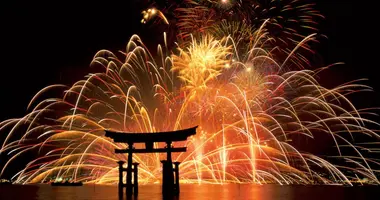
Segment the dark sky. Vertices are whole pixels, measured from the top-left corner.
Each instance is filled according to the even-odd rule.
[[[0,86],[1,95],[0,114],[0,121],[10,118],[21,117],[25,114],[26,106],[35,93],[45,86],[56,83],[70,84],[80,79],[89,72],[89,64],[94,54],[101,49],[108,49],[113,51],[122,50],[131,35],[141,31],[140,16],[141,9],[134,5],[137,0],[126,0],[122,1],[101,1],[104,3],[93,3],[85,5],[66,1],[51,1],[52,3],[39,3],[35,1],[24,2],[10,1],[6,4],[0,5],[0,47],[1,51],[0,58],[1,73]],[[317,0],[318,9],[327,17],[320,27],[322,32],[330,38],[324,41],[318,50],[326,64],[343,61],[346,65],[334,68],[327,79],[332,80],[335,85],[349,80],[361,78],[370,78],[368,84],[374,87],[375,93],[366,96],[360,107],[367,107],[368,102],[374,105],[380,105],[377,101],[380,94],[380,80],[377,76],[378,60],[377,52],[379,44],[375,31],[375,19],[371,15],[371,6],[361,1],[359,6],[350,1],[324,0]],[[364,5],[365,9],[359,8]]]

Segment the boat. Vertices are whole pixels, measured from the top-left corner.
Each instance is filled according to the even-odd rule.
[[[11,185],[12,183],[10,180],[6,179],[0,179],[0,185]]]
[[[72,182],[67,181],[63,182],[53,182],[52,181],[51,186],[83,186],[83,183],[81,182]]]

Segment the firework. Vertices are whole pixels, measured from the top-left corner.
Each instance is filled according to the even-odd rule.
[[[170,1],[166,4],[161,5],[163,12],[171,18],[175,23],[168,31],[177,34],[176,42],[185,46],[191,41],[190,35],[199,39],[211,31],[224,37],[228,34],[236,34],[236,30],[231,30],[239,26],[242,28],[240,33],[244,32],[245,40],[249,40],[248,43],[252,42],[252,35],[256,33],[261,27],[264,22],[267,35],[267,37],[272,39],[266,44],[271,47],[276,54],[275,58],[278,62],[282,63],[290,53],[291,56],[290,61],[299,69],[303,69],[305,65],[310,66],[308,56],[315,53],[310,47],[308,43],[299,44],[299,42],[309,35],[318,31],[318,21],[324,18],[318,11],[314,9],[316,3],[311,3],[307,0],[298,0],[294,1],[288,0],[273,1],[261,0],[225,0],[205,0],[199,1],[187,0],[180,3]],[[295,47],[299,48],[296,55],[291,52]],[[324,37],[322,34],[318,37]],[[218,31],[222,32],[216,33]],[[312,41],[317,42],[317,40]]]
[[[180,54],[179,56],[173,55],[173,66],[172,70],[179,70],[179,78],[186,82],[186,86],[192,88],[207,87],[206,83],[214,79],[220,75],[222,69],[226,68],[229,63],[228,57],[230,56],[229,50],[230,52],[231,47],[227,47],[221,43],[224,42],[215,40],[210,36],[206,36],[203,40],[198,43],[194,40],[192,45],[188,47],[188,51],[185,51],[179,48]]]
[[[0,123],[0,132],[7,132],[0,151],[7,159],[2,168],[1,175],[10,169],[13,163],[31,153],[35,158],[29,157],[24,168],[20,169],[12,178],[16,183],[28,183],[43,182],[53,179],[71,179],[93,183],[113,184],[118,182],[118,167],[115,161],[126,160],[126,155],[114,154],[114,149],[127,148],[122,144],[116,144],[104,136],[104,129],[129,132],[151,132],[176,130],[198,125],[198,133],[188,141],[173,144],[187,147],[187,152],[173,155],[173,160],[181,161],[180,170],[181,182],[194,183],[226,183],[331,184],[339,183],[351,185],[353,181],[365,178],[376,184],[380,183],[376,175],[379,164],[377,160],[365,157],[363,153],[370,149],[363,143],[355,143],[355,138],[360,135],[373,139],[379,137],[376,131],[367,128],[367,124],[380,125],[364,117],[370,111],[357,109],[348,99],[347,94],[372,88],[353,82],[330,89],[323,87],[318,81],[318,74],[329,67],[315,70],[301,69],[293,70],[287,65],[293,57],[299,57],[297,52],[314,39],[314,34],[305,37],[287,52],[286,58],[279,62],[271,42],[279,38],[272,36],[273,19],[266,20],[257,26],[251,22],[252,15],[245,16],[242,22],[217,20],[218,24],[211,24],[218,12],[198,15],[211,9],[203,5],[213,4],[217,1],[202,1],[193,8],[181,8],[176,11],[184,13],[178,22],[179,29],[187,41],[179,44],[173,54],[166,46],[158,46],[157,56],[153,56],[137,35],[132,36],[124,52],[119,55],[106,50],[99,51],[93,58],[92,65],[103,68],[99,73],[92,74],[68,87],[61,85],[49,85],[34,96],[29,105],[30,113],[19,119],[10,119]],[[133,161],[139,163],[139,183],[155,183],[161,181],[161,162],[163,154],[139,155],[134,154]],[[314,154],[297,145],[296,139],[312,141],[317,137],[323,137],[334,146],[334,151],[325,156]],[[231,15],[238,11],[233,7],[246,8],[240,1],[221,1],[222,5],[211,7],[227,11],[221,15]],[[145,10],[143,22],[150,20],[159,9]],[[61,91],[61,96],[43,99],[51,91]],[[296,9],[303,9],[317,15],[309,10],[309,4]],[[281,7],[282,13],[291,8]],[[197,16],[190,20],[191,15]]]
[[[339,157],[355,164],[350,170],[357,175],[379,183],[369,164],[369,160],[363,157],[359,150],[345,135],[350,134],[365,134],[377,137],[376,133],[366,128],[362,123],[367,122],[343,94],[353,88],[367,88],[358,84],[346,85],[332,89],[323,88],[314,78],[315,72],[307,70],[280,73],[275,69],[281,66],[274,61],[264,49],[255,48],[244,60],[230,61],[231,54],[236,54],[226,41],[218,41],[207,35],[200,41],[194,40],[188,50],[180,50],[180,54],[162,58],[159,62],[155,61],[138,36],[133,36],[127,46],[124,62],[109,51],[101,51],[95,55],[93,63],[105,67],[105,72],[91,75],[85,80],[76,83],[64,92],[61,98],[46,99],[36,105],[30,113],[21,119],[2,122],[2,129],[12,128],[2,147],[1,152],[13,155],[4,166],[3,171],[19,156],[28,151],[38,151],[41,155],[36,159],[29,162],[25,168],[15,175],[14,180],[21,183],[42,182],[53,177],[72,178],[76,180],[100,183],[113,183],[118,181],[116,161],[125,159],[123,155],[115,155],[112,149],[125,147],[119,144],[114,144],[103,136],[103,129],[133,132],[149,132],[179,129],[197,124],[200,132],[187,143],[188,152],[175,155],[173,159],[181,161],[182,182],[209,182],[213,183],[234,182],[252,182],[261,183],[276,182],[282,184],[303,183],[301,184],[342,182],[349,185],[352,179],[344,166],[338,166],[321,157],[300,151],[291,144],[291,137],[308,137],[313,138],[316,133],[329,135],[336,145]],[[139,178],[144,183],[160,181],[160,154],[152,155],[135,155],[133,159],[141,164]],[[340,146],[350,145],[358,154],[347,158],[340,151]],[[20,139],[12,139],[14,134],[20,129],[26,132]],[[62,86],[49,86],[43,92]],[[269,68],[273,68],[272,73],[268,73]],[[40,98],[39,94],[32,100]]]
[[[311,67],[308,58],[315,53],[310,47],[308,43],[299,44],[305,37],[318,31],[318,23],[323,17],[315,8],[315,3],[305,0],[298,0],[294,1],[288,0],[273,1],[261,0],[203,0],[199,1],[189,0],[185,0],[180,3],[176,1],[155,2],[151,5],[158,6],[164,16],[173,21],[173,25],[165,28],[169,35],[176,35],[175,39],[169,39],[169,44],[176,43],[183,48],[188,46],[194,36],[198,41],[205,34],[213,33],[213,35],[224,37],[230,34],[236,34],[236,28],[240,26],[241,30],[237,30],[244,36],[244,41],[233,39],[240,44],[247,43],[252,46],[253,37],[265,22],[266,36],[271,41],[266,43],[267,47],[272,49],[271,52],[277,54],[274,58],[277,62],[282,63],[290,54],[291,56],[288,60],[293,64],[288,67],[300,69],[307,67]],[[145,14],[142,23],[146,23],[147,19],[151,18],[149,12],[144,11]],[[297,54],[290,52],[297,47]],[[243,52],[253,48],[248,46]],[[323,35],[318,35],[318,37],[326,37]],[[254,41],[263,41],[257,39]],[[316,39],[312,42],[318,42]],[[168,45],[171,47],[176,45]]]
[[[151,8],[146,10],[145,10],[142,12],[143,16],[143,20],[142,18],[141,23],[145,24],[146,22],[150,20],[156,16],[158,16],[167,24],[169,24],[168,20],[166,18],[163,13],[159,10],[155,8]]]

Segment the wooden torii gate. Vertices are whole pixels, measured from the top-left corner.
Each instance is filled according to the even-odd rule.
[[[185,141],[190,135],[195,135],[197,126],[190,128],[181,130],[165,132],[143,133],[132,133],[114,132],[109,130],[105,130],[105,136],[112,138],[115,143],[124,143],[128,144],[128,149],[115,149],[115,153],[128,153],[127,168],[123,168],[124,161],[118,161],[119,167],[119,183],[118,187],[119,197],[123,197],[123,188],[126,187],[126,196],[138,195],[138,163],[133,163],[132,158],[134,153],[167,153],[167,159],[160,162],[163,164],[162,179],[162,189],[163,195],[179,195],[179,166],[180,162],[174,162],[175,166],[173,170],[173,165],[171,153],[174,152],[186,152],[187,147],[173,147],[171,142],[180,141]],[[166,142],[166,148],[154,148],[154,142]],[[145,148],[139,149],[134,148],[133,143],[145,143]],[[123,172],[126,171],[126,184],[123,183]],[[133,177],[133,183],[131,182]]]

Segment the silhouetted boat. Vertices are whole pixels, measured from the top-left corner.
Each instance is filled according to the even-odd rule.
[[[5,179],[0,179],[0,185],[10,185],[13,183],[9,180]]]
[[[51,186],[81,186],[84,184],[81,182],[69,182],[65,181],[67,182],[53,182],[52,181]]]

